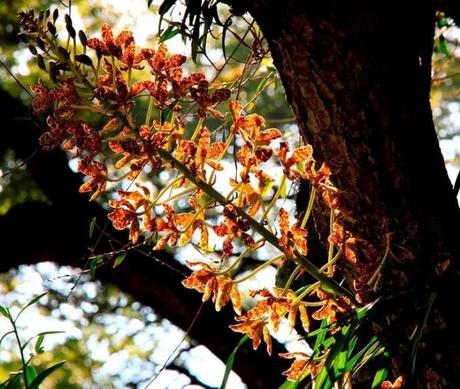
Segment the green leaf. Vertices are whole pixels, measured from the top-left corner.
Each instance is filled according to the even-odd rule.
[[[95,273],[98,266],[100,264],[104,261],[104,256],[100,255],[93,258],[90,263],[90,272],[93,278],[95,275]]]
[[[334,367],[338,373],[340,373],[344,371],[346,366],[348,350],[342,350],[339,352],[334,364],[336,365]]]
[[[181,32],[181,29],[177,28],[176,29],[173,25],[169,25],[160,35],[160,39],[159,37],[160,42],[164,42],[172,38],[177,35]]]
[[[161,113],[161,123],[164,123],[170,120],[171,120],[172,112],[173,111],[169,108],[165,108]]]
[[[277,389],[297,389],[298,387],[298,382],[295,382],[287,380]]]
[[[25,368],[25,370],[27,382],[28,385],[32,383],[35,378],[37,377],[37,373],[34,367],[27,365]]]
[[[38,389],[40,384],[42,384],[45,379],[51,374],[59,368],[66,362],[62,361],[44,370],[39,374],[37,376],[31,384],[30,383],[29,389]]]
[[[343,327],[340,333],[336,334],[334,338],[335,341],[328,354],[325,363],[317,377],[315,379],[315,387],[324,389],[331,388],[333,384],[342,374],[346,365],[347,347],[348,341],[352,335],[357,325],[348,325]]]
[[[249,338],[246,334],[240,340],[238,344],[234,349],[228,358],[225,367],[225,371],[222,382],[220,388],[221,389],[225,389],[227,384],[228,379],[234,363],[235,356],[238,351]]]
[[[9,312],[8,308],[4,307],[5,306],[0,305],[0,314],[1,314],[6,317],[9,318]]]
[[[327,349],[331,347],[336,341],[336,339],[332,336],[327,338],[321,343],[320,347],[321,345],[323,349]]]
[[[366,346],[364,346],[362,350],[357,353],[352,359],[347,362],[346,371],[351,371],[360,360],[365,353],[377,342],[378,342],[378,338],[374,336],[369,342]]]
[[[313,349],[315,354],[318,354],[320,350],[320,346],[322,345],[327,333],[326,331],[322,331],[321,333],[320,331],[315,341],[315,344]],[[319,331],[320,330],[322,330],[326,328],[327,326],[327,320],[325,319],[323,319],[321,323]]]
[[[93,236],[96,224],[97,218],[95,217],[93,217],[89,225],[89,238],[91,239]]]
[[[449,24],[448,20],[444,17],[443,17],[441,18],[437,21],[437,24],[439,28],[445,27],[448,27],[449,25]]]
[[[351,353],[352,354],[357,343],[358,338],[359,337],[355,336],[350,340],[348,347],[347,355],[347,359],[351,357]]]
[[[36,303],[42,298],[49,293],[47,292],[45,292],[35,297],[28,302],[19,312],[14,320],[15,322],[19,317],[27,308]]]
[[[44,349],[43,350],[42,344],[45,338],[45,336],[43,335],[39,335],[35,344],[34,348],[36,353],[39,354],[43,353]]]
[[[113,268],[115,268],[119,266],[124,260],[126,256],[126,252],[123,252],[116,257],[114,261]]]
[[[451,59],[451,55],[447,46],[447,43],[445,38],[442,34],[439,38],[439,43],[438,47],[440,52],[445,55],[446,58]]]
[[[388,373],[388,370],[385,368],[380,368],[376,373],[373,380],[372,384],[371,389],[378,389],[380,388],[382,383],[385,379]]]
[[[160,6],[159,9],[159,15],[163,16],[166,12],[168,12],[171,7],[175,4],[176,0],[164,0]]]
[[[64,331],[44,331],[46,332],[41,332],[28,339],[21,347],[22,350],[26,349],[25,348],[34,338],[47,335],[54,334],[64,333]],[[37,347],[36,345],[35,347]],[[37,341],[38,343],[38,340]]]

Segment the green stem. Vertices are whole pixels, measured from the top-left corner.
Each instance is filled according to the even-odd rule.
[[[307,208],[307,209],[301,223],[300,227],[303,228],[305,227],[307,223],[313,208],[314,202],[316,195],[316,188],[314,187],[313,186],[310,195],[309,202]]]
[[[375,289],[377,285],[377,280],[384,265],[390,253],[390,241],[389,235],[387,235],[386,240],[386,246],[384,255],[379,265],[369,280],[368,279],[367,285],[373,289]]]
[[[113,92],[117,93],[116,82],[116,73],[115,62],[115,58],[112,54],[111,58],[112,66],[112,82]]]
[[[286,177],[287,176],[283,175],[281,180],[277,191],[275,194],[275,195],[268,206],[265,210],[261,218],[260,223],[261,224],[263,224],[268,215],[269,212],[273,207],[281,194],[281,192],[286,181]]]
[[[152,202],[154,204],[156,204],[161,198],[164,194],[169,189],[177,182],[183,179],[184,177],[185,176],[181,175],[170,182],[162,189],[159,191],[157,195]]]
[[[296,305],[300,303],[302,299],[306,296],[312,291],[317,288],[320,287],[320,282],[317,282],[309,286],[301,293],[297,297],[292,303],[294,305]]]
[[[155,206],[159,206],[171,201],[176,200],[196,190],[195,188],[190,188],[178,193],[177,194],[166,199],[162,202],[158,202],[154,203]]]
[[[282,292],[282,296],[283,294],[284,296],[289,289],[291,285],[295,278],[298,274],[302,268],[302,267],[303,266],[297,265],[293,272],[291,274],[286,283]]]
[[[341,247],[334,257],[329,260],[328,261],[327,263],[320,268],[321,273],[322,272],[327,268],[329,268],[329,266],[332,266],[341,256],[342,252],[342,248]]]
[[[145,121],[145,125],[147,125],[150,129],[151,117],[154,104],[154,100],[152,96],[151,96],[149,100],[149,104],[148,107]]]
[[[22,370],[25,388],[28,389],[29,387],[26,368],[27,365],[25,360],[23,351],[21,343],[17,329],[15,322],[11,316],[12,315],[8,314],[9,318],[10,321],[13,327],[13,329],[17,342],[20,353],[21,360],[22,366]]]
[[[346,295],[350,300],[352,306],[359,307],[359,303],[355,300],[353,294],[332,279],[321,273],[319,269],[304,256],[297,252],[295,256],[291,256],[285,253],[286,256],[292,259],[296,263],[301,266],[312,276],[327,288],[334,294],[339,296]],[[225,197],[210,185],[200,180],[183,164],[176,159],[167,151],[160,148],[157,151],[161,158],[168,161],[180,171],[187,178],[201,190],[213,198],[222,205],[225,206],[229,204]],[[249,215],[241,208],[235,207],[235,210],[239,216],[247,220],[250,224],[252,229],[259,234],[268,242],[280,251],[284,253],[284,249],[279,245],[278,238],[260,223]]]
[[[328,256],[328,262],[327,260],[328,268],[328,273],[331,277],[332,275],[332,266],[331,262],[333,258],[334,250],[334,243],[331,241],[329,241]],[[334,208],[331,208],[330,213],[330,235],[332,235],[333,231],[333,224],[335,220]]]
[[[281,254],[265,262],[249,273],[241,278],[233,281],[233,284],[236,284],[241,283],[248,280],[257,274],[258,272],[271,265],[285,256],[284,254]]]
[[[193,134],[192,133],[191,141],[194,141],[197,137],[199,133],[199,131],[202,127],[203,126],[204,118],[200,118],[197,124]]]
[[[217,275],[223,275],[228,273],[236,267],[241,261],[244,257],[246,255],[250,252],[257,249],[257,248],[261,247],[260,244],[266,242],[262,239],[255,242],[255,247],[247,247],[238,257],[229,267],[214,274]]]

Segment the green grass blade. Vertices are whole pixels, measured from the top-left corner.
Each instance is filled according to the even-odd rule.
[[[225,389],[227,384],[228,379],[233,366],[236,354],[238,351],[249,338],[246,334],[241,339],[228,358],[225,367],[225,371],[223,379],[221,384],[220,389]]]

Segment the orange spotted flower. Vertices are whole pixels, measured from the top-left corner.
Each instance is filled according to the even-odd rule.
[[[251,310],[249,316],[252,317],[262,317],[262,315],[266,314],[270,324],[275,331],[278,331],[282,319],[287,315],[288,322],[291,329],[295,326],[298,315],[300,313],[301,324],[306,332],[308,332],[310,324],[307,312],[305,306],[301,304],[294,292],[290,290],[283,295],[283,289],[277,288],[273,288],[273,292],[271,292],[265,288],[260,290],[251,292],[252,297],[258,296],[264,298],[258,301],[255,306]]]
[[[272,342],[270,333],[264,319],[248,319],[243,316],[241,318],[237,318],[237,320],[242,321],[241,323],[232,325],[230,327],[233,331],[245,334],[253,341],[253,349],[256,350],[261,343],[262,338],[266,344],[267,353],[271,356],[272,350]]]
[[[139,186],[141,191],[119,191],[117,192],[121,199],[122,200],[110,200],[109,205],[115,209],[108,216],[109,220],[111,220],[114,228],[121,230],[129,228],[129,237],[133,243],[136,243],[140,234],[140,229],[138,217],[139,208],[142,208],[143,222],[144,227],[147,231],[152,232],[155,230],[155,219],[152,218],[150,207],[151,203],[149,199],[150,193],[148,189],[143,186]]]
[[[224,207],[224,220],[220,224],[213,227],[214,232],[220,237],[224,237],[222,257],[226,258],[231,255],[233,248],[233,240],[236,238],[240,238],[247,247],[254,247],[255,243],[253,238],[246,232],[250,229],[250,224],[245,220],[237,215],[234,206],[229,204]]]
[[[203,294],[202,301],[208,301],[212,296],[212,300],[215,304],[216,311],[220,311],[229,301],[231,301],[234,309],[237,314],[241,315],[241,298],[238,289],[227,274],[223,275],[218,274],[210,265],[204,262],[186,262],[191,267],[201,266],[200,268],[194,272],[181,283],[188,289],[194,289]]]
[[[279,242],[280,246],[291,256],[293,256],[296,249],[301,255],[307,255],[308,252],[307,239],[308,230],[300,227],[300,223],[296,223],[290,227],[289,224],[289,217],[287,211],[283,208],[281,208],[279,214],[279,223],[281,235]]]
[[[350,307],[350,302],[348,298],[344,296],[335,297],[325,292],[320,289],[317,289],[317,294],[320,300],[324,302],[323,306],[312,314],[312,318],[316,320],[321,320],[326,319],[329,324],[336,322],[338,316],[345,313],[349,311]]]
[[[106,55],[111,55],[118,58],[122,56],[122,49],[134,41],[133,37],[132,32],[128,31],[122,31],[118,36],[114,37],[111,26],[105,23],[102,27],[101,30],[102,39],[94,38],[88,39],[87,46],[93,49],[98,50],[101,54]]]
[[[157,242],[153,249],[154,250],[163,250],[169,242],[170,247],[174,246],[177,242],[179,237],[179,231],[177,227],[176,214],[173,209],[169,204],[163,204],[164,210],[166,214],[164,218],[157,218],[157,222],[156,229],[159,233],[163,233],[161,237]]]
[[[230,89],[224,88],[220,88],[216,89],[213,93],[209,92],[209,82],[205,79],[201,79],[197,84],[197,85],[190,88],[190,93],[191,97],[199,106],[198,113],[200,117],[206,117],[208,111],[214,116],[219,119],[223,119],[224,115],[213,107],[217,105],[226,100],[230,97],[231,93]]]
[[[318,373],[322,366],[321,364],[317,365],[314,364],[311,358],[308,354],[301,352],[290,352],[286,353],[282,353],[278,354],[283,358],[290,359],[294,359],[289,369],[283,372],[283,375],[287,376],[288,380],[295,382],[300,381],[304,378],[311,374],[313,376]]]
[[[84,158],[78,162],[78,171],[91,178],[88,181],[81,185],[79,189],[80,193],[89,192],[95,188],[96,190],[89,200],[94,200],[101,194],[105,191],[106,187],[107,177],[107,167],[102,163],[88,158]]]
[[[252,166],[267,161],[273,155],[273,151],[269,145],[274,140],[283,136],[280,130],[273,128],[262,130],[261,129],[265,124],[265,120],[260,116],[256,114],[247,115],[247,116],[242,115],[242,104],[236,101],[230,101],[230,110],[233,120],[232,130],[234,133],[238,132],[246,142],[240,149],[237,154],[238,160],[242,165],[248,169]]]
[[[106,106],[109,102],[111,110],[117,110],[120,108],[132,108],[134,105],[134,98],[146,89],[146,82],[142,81],[139,81],[128,87],[128,86],[119,69],[115,67],[105,59],[104,59],[102,67],[106,74],[99,76],[97,80],[97,87],[94,91],[94,95],[100,100],[103,100]]]
[[[267,351],[270,355],[272,351],[272,344],[270,334],[267,326],[269,323],[274,332],[278,331],[282,319],[287,315],[290,327],[293,328],[297,318],[297,313],[300,312],[302,325],[307,332],[309,331],[309,321],[306,308],[297,301],[295,293],[290,290],[286,295],[282,296],[282,289],[275,288],[272,294],[268,289],[263,289],[256,291],[251,291],[250,295],[254,297],[258,296],[263,298],[256,302],[253,308],[243,315],[236,318],[240,323],[229,326],[233,331],[243,333],[253,340],[253,348],[257,349],[263,338],[267,346]]]
[[[206,127],[202,127],[199,132],[196,142],[188,140],[180,140],[175,153],[176,158],[183,163],[192,171],[194,175],[203,180],[205,179],[205,164],[219,171],[223,170],[223,166],[219,161],[222,157],[225,150],[225,143],[221,142],[211,142],[211,136],[209,131]]]
[[[47,86],[42,83],[40,80],[39,83],[30,87],[31,91],[35,94],[34,98],[32,102],[33,112],[35,114],[39,114],[44,112],[51,108],[54,101],[54,90],[50,90]]]
[[[178,242],[179,246],[184,246],[192,240],[193,235],[196,230],[200,230],[200,241],[199,246],[204,250],[208,250],[208,239],[209,235],[208,228],[205,222],[205,218],[206,208],[200,206],[200,204],[196,198],[192,197],[189,202],[196,211],[181,214],[177,214],[175,218],[176,224],[179,228],[185,228],[185,230],[180,238]]]
[[[248,181],[247,183],[243,182],[241,184],[234,180],[230,178],[230,185],[234,187],[238,187],[239,196],[241,196],[241,201],[238,205],[243,208],[248,208],[247,212],[249,216],[255,216],[261,206],[262,196],[261,198],[261,193],[254,189],[252,185]]]
[[[404,388],[405,384],[405,380],[403,376],[399,376],[392,384],[392,382],[387,380],[382,383],[381,385],[381,389],[400,389]]]
[[[121,70],[137,69],[139,70],[143,69],[142,62],[147,59],[150,59],[154,54],[154,49],[142,49],[140,52],[136,53],[136,46],[134,40],[133,40],[123,49],[122,54],[120,58],[122,65],[120,66]]]
[[[311,145],[302,146],[295,149],[290,156],[288,156],[289,148],[287,142],[281,142],[279,150],[277,154],[283,167],[285,176],[291,180],[300,179],[307,180],[311,182],[313,186],[322,191],[324,200],[329,207],[332,208],[334,201],[337,196],[337,189],[333,186],[329,180],[332,173],[330,166],[324,162],[318,170],[315,167],[316,164],[313,155],[313,150]]]

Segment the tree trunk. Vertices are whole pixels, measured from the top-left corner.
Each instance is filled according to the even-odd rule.
[[[252,1],[247,8],[259,25],[268,43],[304,140],[312,145],[317,161],[331,163],[334,169],[333,182],[343,193],[341,200],[351,217],[345,226],[357,238],[353,253],[358,257],[355,264],[350,257],[342,259],[338,267],[350,287],[357,293],[377,269],[387,247],[387,241],[400,260],[390,259],[386,264],[378,293],[391,302],[382,318],[376,321],[374,326],[394,353],[393,370],[395,376],[415,377],[418,386],[424,388],[438,377],[439,385],[454,385],[460,381],[459,346],[452,309],[453,295],[459,291],[454,284],[458,274],[460,213],[444,164],[433,124],[429,99],[435,10],[431,2],[370,2],[325,0],[318,2],[290,0],[281,4],[271,0]],[[423,318],[427,308],[427,300],[434,290],[438,295],[421,342],[418,346],[415,374],[411,375],[410,355],[414,346],[407,334]],[[329,230],[329,213],[317,202],[315,206],[315,223],[323,242],[327,241]],[[375,297],[369,291],[357,297],[366,302]],[[438,270],[449,264],[445,273]]]

